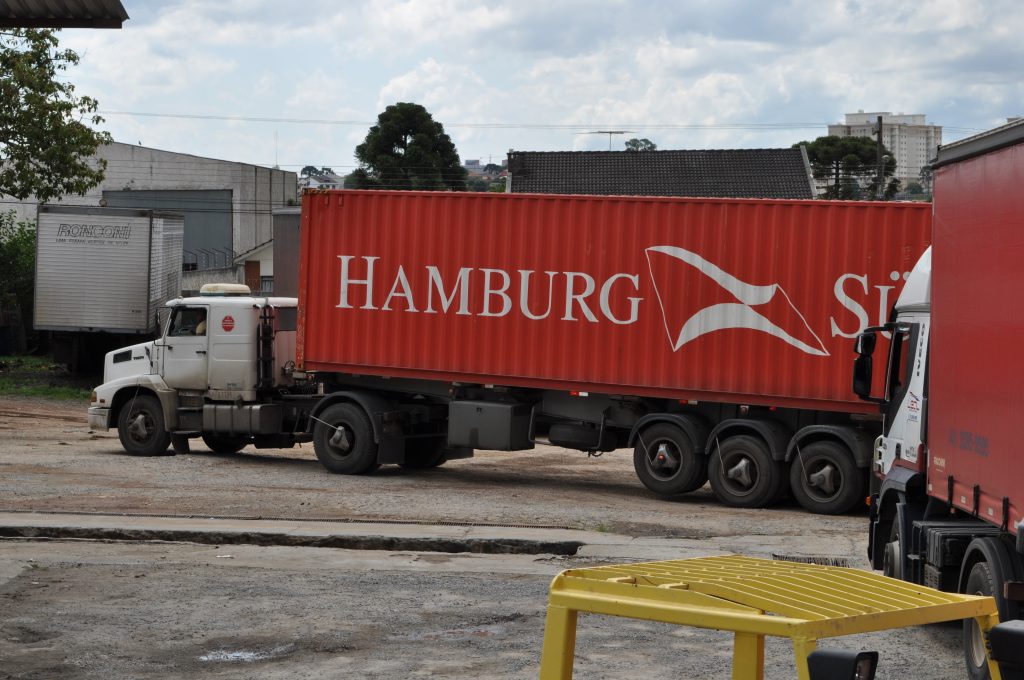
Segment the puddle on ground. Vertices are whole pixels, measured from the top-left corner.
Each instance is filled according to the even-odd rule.
[[[223,649],[211,651],[198,657],[198,661],[220,663],[251,663],[271,660],[292,653],[297,648],[293,643],[266,650],[235,650]]]

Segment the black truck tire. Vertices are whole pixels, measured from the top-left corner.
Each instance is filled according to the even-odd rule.
[[[238,436],[224,435],[208,433],[202,435],[202,439],[206,446],[213,452],[223,454],[234,454],[239,452],[250,442],[250,438],[246,436]]]
[[[850,451],[839,443],[831,441],[818,441],[801,448],[791,461],[789,480],[792,493],[801,506],[813,513],[829,515],[841,514],[854,509],[863,502],[865,495],[866,472],[856,466]]]
[[[168,447],[170,443],[170,434],[165,428],[162,408],[158,399],[151,395],[143,394],[134,397],[125,403],[118,416],[118,434],[123,448],[130,454],[140,456],[151,456],[168,455]]]
[[[786,481],[783,466],[773,458],[767,444],[758,437],[749,435],[735,435],[723,441],[712,450],[709,463],[708,474],[713,492],[720,501],[732,507],[751,508],[764,507],[779,499],[781,487]]]
[[[965,662],[969,679],[974,680],[989,680],[990,674],[987,665],[985,647],[979,627],[974,619],[968,618],[963,620],[963,646]],[[995,593],[995,585],[991,567],[987,562],[982,561],[975,564],[969,574],[965,590],[967,594],[991,596]]]
[[[1017,611],[1008,611],[1009,602],[1004,599],[1002,593],[1002,584],[995,570],[987,561],[983,560],[974,564],[968,576],[964,590],[965,594],[991,596],[995,598],[999,607],[1001,617],[1009,616],[1011,618]],[[968,677],[972,680],[990,680],[991,676],[988,669],[985,651],[985,644],[977,624],[973,618],[963,619],[963,639],[962,644]],[[1003,666],[999,669],[1004,680],[1024,680],[1024,672]]]
[[[654,424],[639,433],[634,450],[634,469],[641,482],[650,490],[658,494],[669,496],[691,492],[703,486],[707,480],[707,457],[698,450],[685,431],[674,424],[662,422]]]
[[[354,475],[366,473],[377,468],[377,459],[378,445],[374,440],[372,427],[369,418],[359,406],[349,403],[333,404],[319,414],[313,434],[314,451],[321,464],[332,473]],[[330,443],[342,427],[341,441]]]

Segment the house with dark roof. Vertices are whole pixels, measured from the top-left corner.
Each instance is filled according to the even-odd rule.
[[[687,197],[812,199],[817,195],[805,148],[778,149],[615,151],[573,151],[551,152],[509,151],[508,158],[509,191],[516,193],[676,196]]]

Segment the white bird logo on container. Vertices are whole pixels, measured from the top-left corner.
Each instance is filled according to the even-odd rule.
[[[674,351],[705,334],[728,329],[747,329],[767,333],[808,354],[816,356],[830,356],[822,342],[779,284],[755,285],[744,282],[693,252],[674,246],[653,246],[645,249],[652,282],[662,311],[665,328]],[[719,286],[703,296],[690,296],[691,290],[683,291],[682,295],[660,290],[655,275],[655,254],[665,255],[696,270]],[[710,297],[718,298],[716,303],[701,308],[688,316],[676,332],[669,318],[679,313],[674,301],[681,296],[685,301],[679,307],[695,304],[694,297]]]

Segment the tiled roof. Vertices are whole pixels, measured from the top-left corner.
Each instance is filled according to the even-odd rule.
[[[507,158],[513,193],[536,193],[744,198],[815,198],[813,182],[804,150],[788,149],[545,152],[510,151]]]

